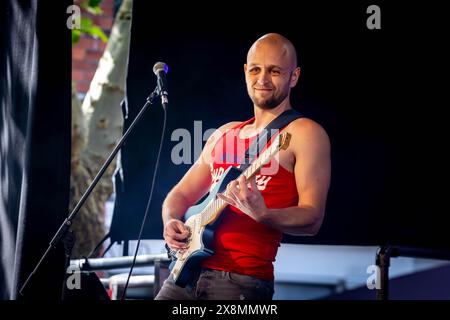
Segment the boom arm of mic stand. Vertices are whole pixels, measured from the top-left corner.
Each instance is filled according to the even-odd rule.
[[[116,155],[131,132],[146,110],[153,102],[154,98],[159,95],[157,87],[147,98],[146,102],[129,127],[119,141],[87,189],[80,199],[76,206],[62,224],[50,242],[48,247],[39,261],[22,286],[19,292],[24,297],[24,291],[31,279],[50,252],[52,248],[54,249],[64,236],[65,236],[71,225],[73,220],[93,190]]]

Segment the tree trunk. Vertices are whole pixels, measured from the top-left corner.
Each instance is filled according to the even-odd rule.
[[[71,210],[75,206],[122,135],[123,123],[123,117],[120,104],[124,96],[126,70],[128,58],[132,9],[132,0],[124,0],[116,16],[108,42],[81,108],[78,102],[72,99],[73,131],[71,189]],[[72,256],[77,257],[88,255],[105,235],[104,225],[105,203],[113,192],[112,175],[116,166],[113,161],[78,214],[72,227],[76,237],[76,241]]]

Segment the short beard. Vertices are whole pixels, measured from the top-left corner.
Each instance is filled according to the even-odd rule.
[[[283,100],[288,96],[288,93],[287,93],[280,96],[275,96],[261,102],[259,102],[255,99],[253,98],[252,100],[255,106],[256,106],[261,109],[266,110],[270,110],[275,108],[280,105]]]
[[[277,100],[279,99],[271,99],[267,100],[262,103],[255,103],[255,100],[254,103],[258,108],[265,110],[270,110],[275,108],[280,104],[282,100],[280,101]]]

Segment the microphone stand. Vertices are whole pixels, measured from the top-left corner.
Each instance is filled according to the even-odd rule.
[[[50,242],[47,249],[37,264],[24,283],[19,292],[21,296],[24,296],[24,291],[29,283],[34,274],[35,274],[47,257],[52,249],[55,249],[62,238],[66,237],[68,231],[72,224],[72,222],[92,191],[95,187],[114,158],[131,132],[146,110],[153,102],[154,98],[160,95],[160,93],[157,86],[154,91],[147,97],[146,102],[138,114],[117,144],[85,192],[80,199],[76,206],[62,224]]]

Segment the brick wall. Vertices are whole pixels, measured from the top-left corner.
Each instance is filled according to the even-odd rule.
[[[88,91],[90,83],[94,75],[100,59],[106,46],[106,42],[104,42],[100,39],[95,39],[91,36],[83,35],[80,38],[79,42],[72,46],[72,80],[76,82],[78,93],[83,96]],[[110,34],[113,22],[114,6],[114,0],[103,0],[100,5],[103,12],[99,15],[93,15],[81,9],[81,14],[82,18],[87,17],[91,18],[94,24],[99,26],[108,37]],[[83,0],[74,1],[74,4],[80,4]]]

